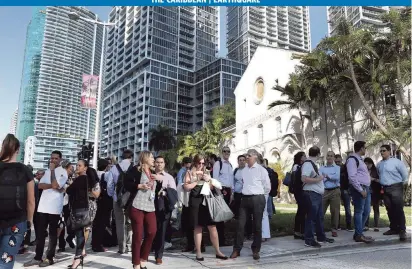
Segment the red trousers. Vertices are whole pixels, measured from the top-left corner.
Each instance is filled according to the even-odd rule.
[[[147,261],[149,256],[156,233],[157,229],[156,218],[155,212],[146,212],[132,207],[130,211],[130,216],[133,234],[132,239],[132,261],[133,265],[140,265],[141,259]],[[144,239],[143,243],[141,242],[144,234]]]

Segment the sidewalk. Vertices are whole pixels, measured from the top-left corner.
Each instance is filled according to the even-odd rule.
[[[341,249],[358,248],[387,244],[410,244],[410,236],[411,228],[408,228],[408,240],[405,242],[400,242],[398,236],[383,236],[383,232],[388,229],[383,229],[379,232],[367,231],[366,235],[374,237],[376,241],[371,244],[357,243],[352,240],[353,232],[341,231],[338,232],[339,237],[335,238],[335,243],[323,245],[320,249],[309,248],[304,246],[304,240],[296,240],[290,236],[273,238],[267,242],[263,243],[261,251],[261,261],[254,261],[252,258],[252,252],[250,248],[251,241],[246,241],[240,257],[234,260],[221,261],[216,259],[212,247],[207,247],[207,251],[204,254],[205,262],[197,262],[195,259],[195,254],[187,253],[182,253],[178,251],[170,252],[166,252],[163,259],[163,265],[158,266],[153,263],[154,257],[150,256],[148,265],[148,269],[153,268],[175,268],[223,268],[245,266],[251,266],[263,263],[269,263],[271,260],[289,256],[318,254],[323,252],[334,251]],[[84,268],[132,268],[130,254],[121,256],[117,253],[117,248],[111,248],[107,253],[94,253],[88,250],[88,255],[85,259]],[[74,251],[66,248],[67,252],[57,254],[57,259],[55,265],[48,268],[66,268],[72,261]],[[34,253],[31,252],[26,254],[17,256],[15,268],[23,268],[22,264],[34,257]],[[222,252],[228,256],[232,253],[232,247],[223,247]],[[326,236],[330,236],[329,232]]]

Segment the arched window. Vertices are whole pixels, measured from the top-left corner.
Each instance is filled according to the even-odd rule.
[[[259,135],[259,142],[262,143],[263,143],[264,139],[264,134],[263,125],[261,124],[258,125]]]

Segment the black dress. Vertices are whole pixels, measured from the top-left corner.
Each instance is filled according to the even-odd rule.
[[[213,225],[216,225],[216,223],[212,221],[209,211],[208,206],[203,205],[204,197],[201,193],[201,192],[203,185],[197,185],[191,190],[189,198],[189,202],[191,226],[192,227],[200,226],[205,227]],[[196,176],[191,176],[191,182],[193,182],[198,181]]]

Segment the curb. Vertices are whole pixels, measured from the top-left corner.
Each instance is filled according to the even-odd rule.
[[[237,260],[233,260],[229,263],[219,263],[218,267],[215,267],[217,264],[201,263],[208,268],[224,268],[240,266],[246,263],[254,263],[248,266],[256,266],[270,263],[272,261],[279,258],[284,258],[298,256],[315,256],[323,253],[332,252],[344,249],[356,249],[372,247],[380,246],[385,245],[394,245],[411,244],[411,239],[409,236],[406,241],[402,242],[399,239],[399,237],[393,237],[385,239],[377,239],[372,243],[368,244],[355,242],[354,241],[342,243],[334,244],[336,243],[329,244],[325,247],[319,248],[320,249],[313,248],[309,248],[301,250],[295,251],[288,251],[277,253],[273,255],[261,255],[261,259],[258,261],[253,261],[252,258],[245,260],[246,259],[239,260],[239,257]]]

